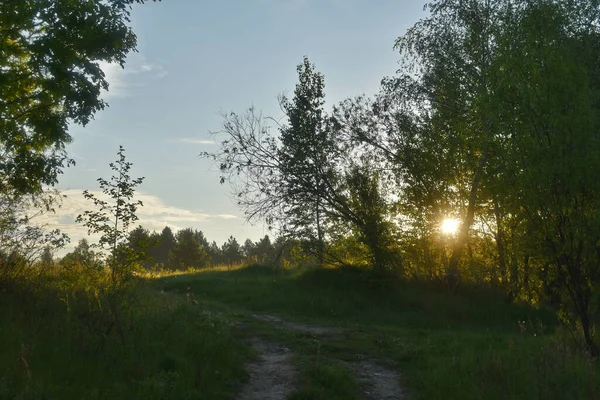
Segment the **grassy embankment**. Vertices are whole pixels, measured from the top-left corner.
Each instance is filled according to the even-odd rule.
[[[348,269],[276,270],[266,267],[253,266],[239,269],[218,268],[198,273],[161,278],[156,282],[163,290],[180,292],[194,297],[201,307],[221,311],[227,318],[241,320],[247,335],[259,335],[284,343],[294,351],[301,373],[302,384],[294,395],[294,399],[338,399],[358,398],[358,384],[343,361],[356,360],[357,353],[383,360],[400,372],[402,383],[413,399],[600,399],[600,368],[597,362],[589,361],[575,349],[569,335],[561,330],[553,312],[512,304],[487,291],[465,290],[453,296],[430,284],[401,282],[385,291],[370,283],[367,273]],[[261,313],[279,316],[291,321],[342,328],[341,333],[324,336],[275,328],[270,324],[251,317],[250,313]]]

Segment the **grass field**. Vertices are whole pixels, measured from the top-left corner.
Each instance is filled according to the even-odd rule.
[[[360,397],[357,383],[344,362],[359,354],[375,357],[390,364],[400,372],[402,384],[414,399],[589,399],[600,398],[600,369],[597,364],[579,355],[568,335],[560,330],[554,312],[510,304],[498,296],[481,291],[465,289],[453,296],[430,284],[399,282],[394,286],[381,289],[364,271],[349,269],[276,270],[268,267],[253,266],[239,269],[218,268],[193,274],[161,278],[156,282],[163,290],[182,293],[199,301],[201,306],[220,310],[230,318],[244,321],[246,333],[259,335],[284,343],[293,350],[302,373],[302,386],[293,394],[294,399]],[[250,317],[252,313],[268,314],[297,322],[342,328],[340,334],[322,337],[278,328]]]
[[[246,347],[234,338],[230,323],[217,315],[203,312],[187,302],[183,296],[159,293],[154,287],[138,287],[121,300],[124,312],[121,316],[122,337],[109,318],[82,293],[70,293],[68,304],[62,294],[49,287],[38,293],[0,293],[0,399],[44,400],[83,399],[157,399],[224,399],[235,391],[239,383],[246,376],[242,366],[249,354]],[[102,308],[106,307],[106,302],[101,302]]]
[[[560,327],[553,312],[510,304],[497,295],[466,288],[453,296],[432,284],[399,281],[382,289],[365,271],[350,269],[276,269],[254,266],[242,268],[213,268],[194,273],[147,277],[119,299],[120,324],[117,328],[107,315],[108,297],[80,290],[63,291],[51,284],[31,292],[0,292],[0,400],[9,399],[234,399],[249,378],[245,366],[257,356],[248,343],[252,337],[290,349],[292,366],[299,372],[290,398],[294,400],[323,399],[361,399],[365,388],[359,377],[364,360],[375,360],[398,374],[400,384],[409,399],[600,399],[600,369],[597,362],[588,360]]]

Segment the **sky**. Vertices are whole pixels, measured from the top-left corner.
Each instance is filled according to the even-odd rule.
[[[95,119],[85,127],[71,126],[70,132],[74,140],[66,149],[77,165],[66,169],[57,186],[67,196],[57,214],[46,217],[52,227],[58,227],[71,236],[70,250],[87,233],[85,228],[75,223],[76,216],[91,206],[82,196],[82,190],[98,191],[97,177],[109,178],[111,174],[108,164],[115,160],[119,145],[124,145],[133,177],[145,177],[137,196],[145,205],[138,211],[139,223],[147,229],[159,231],[169,224],[174,230],[190,227],[203,231],[207,238],[221,244],[232,234],[242,243],[246,238],[257,240],[270,232],[261,224],[250,226],[231,198],[228,185],[219,185],[217,172],[211,162],[197,157],[203,151],[211,151],[217,148],[210,132],[219,131],[222,121],[221,112],[242,112],[253,105],[265,115],[282,117],[276,97],[282,93],[292,94],[297,81],[296,67],[305,55],[325,77],[326,101],[331,105],[360,94],[375,95],[382,77],[393,75],[398,68],[399,55],[393,48],[395,40],[426,14],[423,0],[164,0],[133,6],[131,24],[138,38],[138,52],[130,55],[123,70],[118,65],[102,64],[111,88],[103,96],[110,106],[97,113]]]

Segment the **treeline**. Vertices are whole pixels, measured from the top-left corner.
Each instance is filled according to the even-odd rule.
[[[248,238],[242,245],[232,235],[220,246],[214,241],[209,242],[202,231],[191,228],[182,229],[175,232],[167,225],[161,232],[150,231],[139,226],[128,233],[127,237],[119,246],[121,250],[131,251],[135,256],[133,270],[143,269],[148,271],[193,270],[216,266],[231,266],[243,264],[269,264],[283,267],[309,265],[315,265],[316,259],[309,250],[303,247],[303,243],[297,240],[287,239],[281,236],[272,241],[268,235],[255,242]],[[41,268],[71,266],[77,264],[84,266],[95,265],[101,269],[110,259],[96,246],[83,237],[72,251],[62,257],[54,258],[50,247],[45,248],[36,265]],[[343,259],[348,260],[348,253]]]
[[[130,232],[126,240],[122,245],[127,246],[134,251],[138,258],[139,265],[147,270],[178,270],[197,269],[220,265],[236,265],[244,262],[253,263],[270,263],[274,261],[277,254],[276,249],[283,246],[278,242],[272,243],[268,235],[256,242],[247,239],[242,246],[233,236],[220,246],[215,241],[209,242],[202,231],[191,228],[182,229],[174,233],[171,228],[167,226],[160,232],[152,232],[139,226]],[[74,250],[62,258],[61,263],[69,262],[74,259],[84,263],[89,263],[100,258],[98,253],[94,252],[87,240],[83,238]]]

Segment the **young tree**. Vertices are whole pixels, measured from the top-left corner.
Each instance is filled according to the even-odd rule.
[[[380,180],[377,172],[372,172],[363,167],[357,166],[350,170],[347,177],[349,196],[349,207],[353,210],[356,217],[354,228],[357,232],[360,241],[366,245],[370,251],[371,262],[376,272],[381,274],[392,271],[398,272],[400,267],[399,256],[392,249],[394,239],[393,234],[393,225],[388,219],[390,208],[380,189]]]
[[[242,252],[245,259],[251,261],[254,257],[255,259],[257,258],[256,253],[256,246],[254,242],[252,242],[252,240],[248,238],[244,243],[242,247]]]
[[[76,268],[85,273],[90,272],[94,273],[102,270],[101,254],[94,251],[86,238],[82,238],[72,252],[66,254],[60,261],[60,265],[64,268]]]
[[[421,130],[418,138],[418,155],[430,154],[438,160],[435,171],[423,163],[408,165],[406,172],[414,181],[433,180],[440,170],[444,172],[443,193],[455,207],[462,203],[460,212],[462,220],[450,257],[447,280],[453,288],[459,281],[459,262],[469,238],[469,233],[473,224],[477,207],[481,203],[480,190],[490,156],[490,146],[494,133],[491,129],[491,122],[494,117],[488,94],[494,71],[490,67],[495,51],[495,38],[503,27],[501,19],[503,13],[510,4],[503,0],[453,0],[449,1],[434,1],[428,5],[431,15],[413,26],[406,35],[398,40],[396,45],[403,55],[405,68],[398,82],[411,82],[413,71],[417,70],[416,85],[428,127]]]
[[[264,237],[254,244],[254,253],[258,258],[259,262],[265,262],[269,261],[270,262],[274,261],[274,257],[275,251],[273,244],[272,244],[269,236],[265,235]]]
[[[216,242],[217,241],[212,241],[206,249],[209,260],[212,266],[213,265],[217,265],[223,263],[223,256],[221,250]]]
[[[44,246],[42,254],[40,258],[39,262],[41,269],[45,271],[54,269],[55,264],[54,257],[54,253],[52,247],[47,245],[48,246]]]
[[[97,210],[93,211],[89,210],[78,216],[75,220],[88,228],[88,234],[101,234],[98,246],[103,249],[108,251],[110,255],[108,263],[112,272],[111,277],[113,285],[120,285],[129,277],[137,260],[136,255],[132,253],[126,243],[130,226],[138,220],[136,213],[138,207],[143,206],[142,202],[133,200],[135,188],[143,182],[144,177],[132,179],[129,174],[132,163],[126,161],[124,148],[120,146],[118,153],[118,158],[114,163],[110,163],[110,168],[116,173],[108,180],[99,177],[98,182],[103,195],[96,195],[88,190],[84,190],[84,197],[92,201]]]

